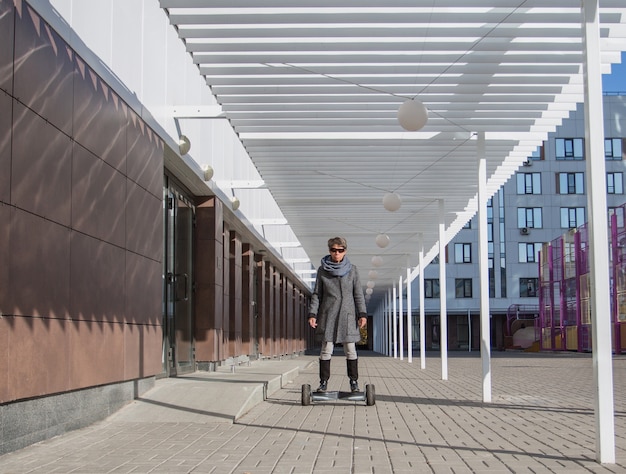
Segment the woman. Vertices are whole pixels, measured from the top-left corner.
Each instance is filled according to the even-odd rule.
[[[365,301],[357,269],[346,257],[347,243],[343,237],[335,237],[328,240],[329,255],[322,258],[320,267],[317,272],[316,282],[309,309],[309,325],[315,329],[316,338],[322,341],[319,365],[320,383],[317,392],[325,392],[330,374],[330,363],[335,343],[343,343],[347,361],[347,371],[350,382],[350,388],[352,392],[358,392],[358,361],[356,349],[356,344],[361,338],[359,329],[366,326],[367,320]]]

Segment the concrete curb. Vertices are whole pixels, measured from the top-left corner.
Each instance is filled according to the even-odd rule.
[[[282,374],[279,374],[254,388],[238,412],[233,418],[233,422],[235,422],[257,405],[266,400],[270,396],[277,392],[293,381],[297,378],[301,370],[299,367],[295,367]],[[306,368],[317,362],[313,361],[306,365]]]
[[[242,405],[240,409],[233,417],[232,421],[235,422],[253,408],[257,405],[261,403],[267,399],[265,393],[267,389],[268,381],[266,383],[259,385],[253,389],[246,401]]]

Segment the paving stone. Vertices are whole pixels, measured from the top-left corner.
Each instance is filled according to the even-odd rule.
[[[626,473],[626,356],[614,356],[616,463],[602,465],[595,461],[595,423],[593,403],[593,371],[591,354],[495,353],[492,359],[492,403],[482,403],[481,360],[477,354],[448,354],[449,380],[441,380],[440,361],[436,354],[428,355],[426,369],[421,369],[418,358],[412,363],[370,353],[361,353],[362,382],[376,385],[376,405],[367,407],[365,403],[340,400],[301,406],[301,385],[317,383],[316,356],[305,356],[296,361],[251,364],[232,374],[195,374],[187,380],[170,379],[155,397],[161,404],[149,404],[150,394],[101,422],[0,457],[0,473],[166,473],[301,474],[496,473],[519,474]],[[232,400],[241,400],[241,393],[229,398],[230,390],[251,391],[252,385],[278,377],[289,372],[292,380],[235,420],[224,422],[225,415],[238,411]],[[331,390],[347,390],[345,363],[332,364]],[[225,400],[199,396],[198,388],[212,383],[210,394],[221,393]],[[187,407],[185,395],[192,387],[193,401]],[[189,417],[184,407],[196,409],[198,417]],[[162,418],[164,405],[170,410]]]

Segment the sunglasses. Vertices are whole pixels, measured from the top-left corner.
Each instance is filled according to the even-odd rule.
[[[341,253],[345,252],[345,248],[333,248],[329,249],[331,253]]]

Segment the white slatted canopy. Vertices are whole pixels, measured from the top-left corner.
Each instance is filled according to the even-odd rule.
[[[404,272],[407,265],[416,266],[419,236],[423,236],[427,262],[437,255],[439,200],[444,200],[446,241],[452,238],[476,211],[477,176],[476,133],[485,131],[488,187],[491,196],[502,185],[583,98],[583,53],[581,0],[571,0],[333,0],[159,0],[272,195],[315,267],[326,252],[326,239],[338,235],[348,238],[350,260],[359,267],[364,286],[370,269],[378,270],[374,295],[381,294]],[[602,62],[607,74],[626,49],[626,2],[622,0],[600,1]],[[421,100],[429,110],[428,124],[419,132],[404,132],[397,120],[397,109],[407,97]],[[381,198],[390,191],[402,197],[402,207],[394,213],[384,209]],[[382,250],[374,241],[380,232],[390,236],[390,245]],[[373,268],[372,257],[379,255],[384,259],[381,268]]]

